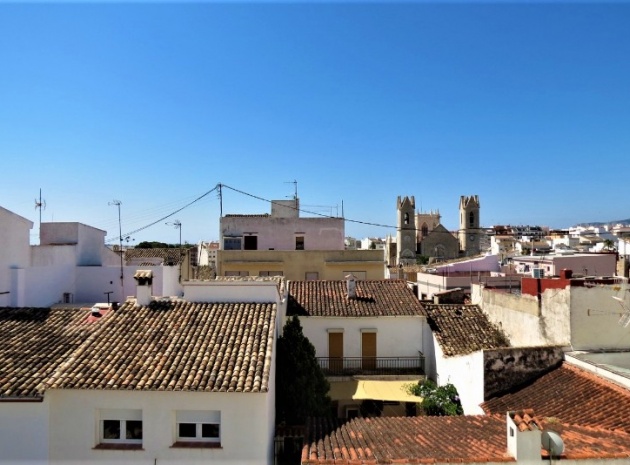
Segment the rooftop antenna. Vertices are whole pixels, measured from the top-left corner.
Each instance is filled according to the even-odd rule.
[[[39,209],[39,225],[40,241],[40,245],[41,243],[41,233],[42,213],[42,209],[46,209],[46,204],[45,200],[42,199],[42,192],[40,187],[39,192],[39,199],[35,198],[35,209]]]
[[[296,200],[298,199],[298,195],[297,180],[293,180],[295,181],[285,182],[286,183],[290,183],[294,184],[294,197],[293,195],[294,200]]]

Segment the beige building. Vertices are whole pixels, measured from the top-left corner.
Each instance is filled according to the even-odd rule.
[[[219,250],[217,254],[218,276],[283,276],[290,280],[339,280],[351,273],[359,279],[384,279],[385,267],[382,250],[256,250]]]

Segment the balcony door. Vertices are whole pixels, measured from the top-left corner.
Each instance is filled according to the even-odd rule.
[[[333,372],[341,371],[343,367],[343,332],[329,332],[328,335],[329,369]]]
[[[372,370],[376,369],[376,338],[377,332],[362,332],[362,370]]]

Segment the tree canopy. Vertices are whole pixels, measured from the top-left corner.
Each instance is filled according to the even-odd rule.
[[[278,338],[276,382],[276,423],[283,422],[290,425],[299,425],[304,424],[309,416],[329,416],[331,412],[331,401],[328,393],[330,386],[321,369],[315,355],[315,349],[311,342],[304,336],[299,319],[295,315],[288,320],[283,329],[283,334]]]
[[[424,399],[419,405],[427,416],[451,416],[462,415],[463,411],[457,389],[454,385],[449,383],[442,386],[438,386],[432,381],[428,379],[423,382],[409,386],[408,392],[412,395],[420,396]]]

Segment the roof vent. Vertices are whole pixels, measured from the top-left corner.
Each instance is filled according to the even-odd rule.
[[[347,282],[347,296],[350,300],[357,297],[356,292],[356,279],[354,275],[350,274],[345,277]]]
[[[91,307],[91,316],[96,317],[101,317],[102,315],[100,311],[100,308],[96,306],[92,306],[94,307]]]

